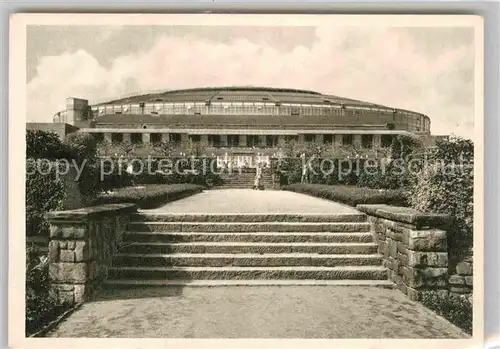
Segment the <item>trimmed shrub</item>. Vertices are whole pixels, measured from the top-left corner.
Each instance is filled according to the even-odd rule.
[[[414,173],[418,171],[422,165],[421,157],[423,146],[420,140],[414,137],[406,135],[399,135],[394,138],[389,153],[390,159],[387,163],[383,163],[384,159],[380,159],[379,166],[375,167],[365,168],[361,171],[357,182],[357,186],[362,187],[366,187],[376,189],[407,189],[414,185],[416,180]]]
[[[56,304],[55,300],[51,297],[49,289],[50,285],[48,273],[49,265],[47,256],[38,254],[35,248],[31,247],[27,247],[26,252],[26,298],[25,321],[25,330],[27,337],[39,330],[45,325],[56,318],[64,309]]]
[[[69,156],[71,159],[75,159],[78,163],[82,163],[84,161],[91,162],[95,162],[97,159],[97,141],[95,137],[90,134],[82,133],[73,133],[66,136],[64,143],[69,151]]]
[[[143,209],[156,208],[168,202],[189,196],[201,192],[204,187],[192,184],[171,184],[167,185],[146,185],[143,187],[128,187],[117,189],[116,191],[106,194],[101,194],[97,199],[96,205],[97,204],[134,203]]]
[[[68,157],[68,149],[61,141],[57,133],[38,130],[34,131],[28,130],[26,134],[26,158],[45,159],[52,160],[66,158]]]
[[[445,295],[435,292],[427,292],[423,294],[421,302],[428,308],[449,321],[469,334],[472,335],[473,325],[473,306],[471,300],[466,296],[453,296]]]
[[[408,206],[407,194],[401,190],[381,190],[365,188],[360,188],[353,186],[336,185],[332,186],[328,185],[312,184],[298,184],[292,184],[284,187],[285,190],[306,194],[325,199],[340,202],[354,207],[359,204],[385,204],[397,206]]]
[[[459,138],[455,138],[448,141],[438,142],[436,147],[428,156],[428,162],[424,169],[416,175],[416,185],[411,188],[411,204],[416,210],[448,214],[451,218],[451,223],[447,230],[450,268],[453,269],[458,261],[469,255],[473,242],[473,187],[474,183],[473,172],[473,159],[474,147],[472,141]]]
[[[56,173],[56,162],[38,162],[34,159],[27,159],[26,166],[26,232],[27,236],[31,236],[39,234],[48,234],[49,226],[44,216],[47,211],[60,209],[66,194],[65,188],[62,180],[57,178]]]

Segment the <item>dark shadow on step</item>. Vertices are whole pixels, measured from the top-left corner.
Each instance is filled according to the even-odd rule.
[[[172,254],[178,252],[174,246],[176,241],[168,237],[159,239],[153,235],[153,239],[145,238],[129,238],[125,236],[123,242],[116,252],[109,270],[107,280],[96,294],[92,301],[103,301],[125,299],[163,297],[182,297],[184,287],[191,282],[191,274],[184,272],[186,266],[173,264]],[[147,229],[146,231],[154,232],[154,230]]]
[[[140,299],[164,297],[181,297],[183,294],[183,286],[123,286],[112,287],[108,286],[97,292],[89,302],[99,302],[119,300],[130,299]]]

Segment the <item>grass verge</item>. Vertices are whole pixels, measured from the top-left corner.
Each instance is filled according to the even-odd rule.
[[[99,195],[95,205],[105,204],[126,203],[136,203],[140,209],[147,209],[156,208],[166,203],[196,194],[202,191],[205,187],[193,184],[159,184],[155,185],[146,185],[134,187],[123,187],[110,192]]]
[[[346,204],[354,207],[359,204],[385,204],[397,206],[408,206],[407,197],[405,192],[401,190],[397,190],[387,189],[388,190],[378,189],[362,188],[354,186],[339,185],[307,184],[298,183],[285,186],[283,189],[294,192],[301,193],[313,196]]]

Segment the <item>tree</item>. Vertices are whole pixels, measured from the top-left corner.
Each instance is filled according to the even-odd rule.
[[[121,150],[127,157],[131,155],[135,150],[135,145],[130,142],[126,141],[125,142],[121,142],[120,145]]]
[[[191,156],[199,157],[203,155],[205,150],[208,146],[208,143],[203,141],[197,142],[194,141],[190,139],[181,144],[181,149],[185,150],[186,154],[186,155]]]
[[[112,148],[112,144],[109,140],[105,139],[102,140],[102,141],[98,143],[98,152],[103,154],[104,156],[108,156],[110,151]]]
[[[155,150],[159,153],[166,157],[170,157],[173,156],[178,147],[177,147],[175,142],[168,140],[170,141],[163,141],[159,143],[155,146]]]

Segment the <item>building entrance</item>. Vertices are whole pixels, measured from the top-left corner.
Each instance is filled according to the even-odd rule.
[[[217,163],[218,167],[231,168],[235,169],[246,168],[256,168],[259,163],[260,163],[268,167],[270,166],[270,155],[253,154],[245,153],[243,154],[228,154],[217,156]]]

